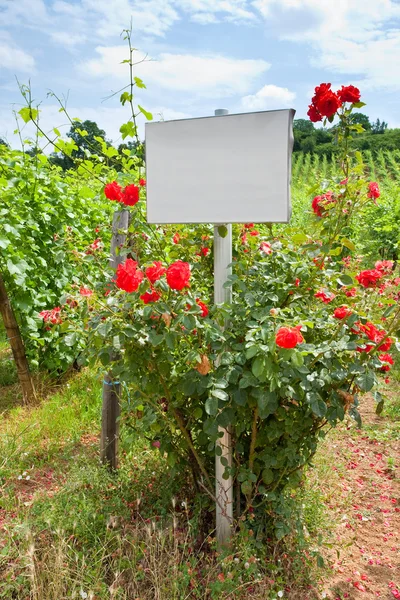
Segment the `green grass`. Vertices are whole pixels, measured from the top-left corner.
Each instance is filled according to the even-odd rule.
[[[303,551],[306,543],[293,536],[273,549],[259,548],[245,529],[237,535],[233,546],[221,555],[216,553],[213,538],[202,538],[201,506],[188,500],[193,494],[190,481],[172,471],[156,449],[143,437],[136,436],[122,424],[121,457],[119,471],[113,475],[98,463],[101,396],[101,381],[89,372],[84,371],[72,378],[36,407],[11,406],[0,424],[0,487],[0,598],[13,599],[56,600],[93,594],[97,600],[115,599],[168,600],[190,598],[206,600],[243,599],[250,595],[257,600],[270,600],[288,583],[295,582],[296,598],[300,598],[316,571],[316,554],[312,552],[307,557]],[[303,500],[307,504],[306,519],[313,541],[316,522],[321,529],[324,517],[317,491],[306,490]],[[266,562],[265,552],[276,557]]]

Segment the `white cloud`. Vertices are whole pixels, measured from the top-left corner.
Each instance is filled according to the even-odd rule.
[[[31,55],[10,43],[0,40],[0,67],[2,68],[11,70],[15,72],[32,72],[35,67],[35,60]]]
[[[249,9],[251,8],[247,0],[173,0],[174,4],[183,11],[189,13],[194,21],[204,24],[226,20],[233,21],[255,21],[256,17],[254,13]]]
[[[243,107],[248,110],[267,110],[290,107],[296,97],[296,94],[287,88],[281,87],[270,84],[261,88],[256,94],[245,96],[242,100]]]
[[[51,39],[55,42],[63,47],[73,48],[81,44],[86,43],[87,39],[85,35],[75,34],[69,32],[59,31],[53,31],[51,34]]]
[[[194,93],[203,96],[225,96],[246,93],[251,87],[256,79],[270,68],[270,64],[260,59],[237,59],[221,56],[200,56],[188,54],[178,54],[162,53],[157,60],[146,61],[136,66],[135,71],[146,83],[155,84],[172,91],[181,91]],[[126,48],[122,46],[105,47],[101,46],[95,49],[99,57],[80,64],[80,71],[86,76],[111,77],[127,83],[128,72],[125,64],[120,64],[126,56]],[[138,54],[136,60],[138,61],[144,56]]]
[[[94,17],[93,23],[96,33],[104,38],[110,38],[110,35],[119,35],[121,31],[129,26],[129,22],[132,22],[133,31],[140,32],[156,36],[163,36],[180,17],[172,4],[171,0],[82,0],[82,5],[85,10],[90,16]]]
[[[307,42],[315,49],[310,63],[316,67],[323,68],[334,73],[350,74],[357,77],[364,88],[384,88],[400,89],[400,31],[398,21],[400,17],[400,4],[394,0],[338,0],[334,2],[318,0],[253,0],[253,7],[260,11],[267,24],[273,24],[279,37],[283,39],[301,43]]]
[[[37,26],[41,27],[50,23],[50,18],[48,14],[46,6],[43,0],[0,0],[0,13],[2,24],[15,25],[27,24],[33,26]]]

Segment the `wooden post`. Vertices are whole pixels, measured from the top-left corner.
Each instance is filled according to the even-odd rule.
[[[119,399],[121,386],[119,382],[113,381],[111,376],[108,374],[104,377],[103,388],[102,419],[101,434],[101,450],[100,455],[102,463],[108,465],[110,469],[116,469],[118,464],[119,427],[120,405]]]
[[[100,458],[103,464],[105,464],[111,469],[116,469],[118,465],[119,422],[120,408],[120,402],[119,402],[121,386],[119,382],[114,381],[110,371],[104,378],[103,386],[102,407],[102,415],[100,449]],[[114,213],[113,220],[113,232],[111,244],[111,251],[110,266],[115,269],[122,262],[122,258],[117,252],[117,248],[122,246],[125,242],[126,238],[126,231],[129,226],[129,220],[130,214],[128,210],[122,210]],[[119,356],[114,356],[113,361],[117,360]]]
[[[29,368],[24,345],[18,324],[16,320],[4,282],[0,272],[0,311],[4,324],[7,337],[11,347],[23,396],[23,401],[26,403],[36,399],[36,394]]]

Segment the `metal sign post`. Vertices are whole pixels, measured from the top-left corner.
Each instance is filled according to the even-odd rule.
[[[232,464],[232,456],[231,433],[229,429],[219,428],[220,437],[217,443],[222,452],[221,456],[216,455],[215,460],[216,502],[216,532],[218,544],[222,544],[230,538],[232,530],[233,514],[233,484],[231,475],[227,480],[222,477],[226,467],[220,462],[223,457],[227,460],[229,468]],[[230,266],[232,262],[232,224],[216,224],[214,227],[214,304],[230,303],[232,297],[231,288],[224,288],[224,284],[227,280],[232,271]],[[217,109],[214,116],[220,116],[229,114],[227,109]],[[221,236],[219,230],[222,226],[227,234],[223,237]]]

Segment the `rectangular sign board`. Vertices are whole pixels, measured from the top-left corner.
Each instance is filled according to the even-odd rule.
[[[152,223],[205,223],[288,222],[291,212],[290,193],[291,159],[293,144],[292,125],[295,111],[291,109],[159,122],[146,124],[147,222]]]

